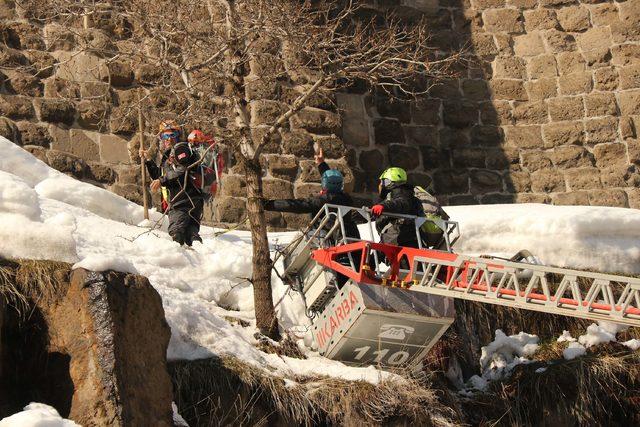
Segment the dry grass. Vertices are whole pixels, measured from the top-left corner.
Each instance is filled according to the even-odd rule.
[[[519,365],[509,379],[493,386],[492,391],[467,404],[466,411],[472,422],[481,424],[520,425],[577,425],[581,426],[604,425],[638,425],[640,421],[640,354],[623,350],[620,345],[599,346],[597,352],[570,361],[560,360],[546,366],[547,370],[541,373],[534,373],[541,364]]]
[[[9,306],[15,309],[21,316],[25,316],[33,305],[48,304],[53,303],[63,296],[67,289],[71,265],[67,263],[51,261],[33,260],[12,260],[0,259],[0,294]]]
[[[428,380],[407,379],[401,382],[389,381],[374,385],[366,382],[348,381],[332,378],[295,378],[290,381],[272,375],[232,357],[226,357],[186,362],[182,361],[170,364],[170,372],[174,382],[175,398],[181,413],[192,426],[293,424],[298,425],[379,425],[392,422],[420,425],[454,425],[460,422],[456,412],[441,403],[437,392],[431,389]]]

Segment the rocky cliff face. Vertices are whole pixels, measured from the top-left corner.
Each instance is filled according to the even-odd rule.
[[[17,263],[3,262],[4,279],[16,284],[15,289],[24,295],[26,304],[18,305],[19,314],[13,304],[2,312],[6,320],[2,326],[1,348],[0,396],[6,397],[0,407],[0,417],[14,413],[33,400],[53,405],[62,415],[84,425],[112,425],[125,426],[148,425],[168,426],[172,425],[172,387],[166,364],[166,351],[170,335],[159,295],[144,277],[114,272],[98,273],[81,270],[70,271],[68,266],[60,263],[36,262]]]
[[[319,191],[319,180],[312,161],[314,143],[323,146],[331,164],[346,173],[346,188],[365,198],[372,198],[379,172],[389,164],[406,168],[413,182],[432,188],[446,204],[533,202],[640,207],[639,140],[636,132],[640,94],[640,27],[639,0],[612,2],[591,0],[378,0],[367,3],[375,10],[394,8],[407,19],[425,18],[433,34],[432,42],[444,55],[465,48],[467,60],[458,65],[458,78],[436,84],[420,100],[393,103],[381,96],[353,89],[332,99],[320,97],[290,121],[289,128],[264,152],[266,197],[303,197]],[[4,78],[0,96],[0,134],[11,138],[59,170],[106,187],[130,199],[141,201],[136,152],[138,89],[149,97],[147,130],[155,130],[155,120],[166,114],[176,114],[188,107],[184,100],[164,93],[158,84],[164,76],[155,68],[78,51],[88,47],[118,51],[130,31],[125,20],[114,18],[93,21],[88,29],[72,28],[53,23],[42,25],[10,0],[0,1],[0,61]],[[292,75],[277,82],[254,81],[245,88],[251,107],[253,131],[259,133],[295,92],[301,76]],[[236,222],[245,214],[243,177],[230,167],[215,209],[208,208],[205,219]],[[304,224],[305,217],[270,212],[268,219],[272,228]],[[261,67],[286,67],[286,54],[283,61],[253,61],[250,75],[259,75]],[[224,127],[229,120],[221,109],[217,123],[206,124],[209,130]],[[217,108],[217,94],[212,94],[211,103]]]

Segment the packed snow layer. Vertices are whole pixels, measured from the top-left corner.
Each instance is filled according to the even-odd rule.
[[[540,204],[514,204],[506,205],[457,206],[445,208],[452,220],[459,222],[462,236],[455,248],[457,252],[469,254],[490,254],[510,257],[522,249],[528,249],[545,264],[565,267],[594,269],[606,272],[640,273],[640,211],[635,209],[604,207],[572,206],[555,206]]]
[[[173,331],[167,355],[172,359],[192,359],[229,354],[280,375],[327,375],[356,380],[363,379],[374,383],[394,376],[372,368],[347,367],[341,363],[325,359],[310,350],[311,334],[301,298],[273,276],[274,299],[282,328],[297,337],[309,359],[303,360],[263,353],[256,348],[252,289],[247,279],[251,270],[251,245],[249,233],[236,231],[218,235],[212,228],[202,227],[203,244],[196,243],[193,250],[187,250],[174,243],[166,233],[166,221],[161,221],[159,229],[148,229],[162,217],[152,210],[152,221],[142,222],[141,207],[101,188],[77,181],[52,169],[13,143],[0,137],[0,237],[0,257],[62,260],[96,270],[116,269],[145,275],[161,295],[167,320]],[[456,249],[461,252],[509,255],[523,248],[528,248],[549,264],[629,271],[638,268],[640,214],[635,210],[610,208],[570,208],[539,205],[456,206],[447,209],[453,219],[459,221],[463,237]],[[272,249],[287,244],[293,233],[274,233],[269,236]],[[506,365],[523,356],[516,350],[512,356],[504,357]],[[233,317],[250,323],[249,328],[227,319]]]
[[[563,331],[563,333],[557,340],[557,342],[569,342],[567,348],[563,350],[563,357],[567,360],[571,360],[586,354],[587,348],[606,343],[618,341],[616,337],[617,333],[627,330],[629,326],[606,321],[599,321],[588,326],[585,334],[579,336],[577,340],[570,335],[568,331]],[[640,349],[640,340],[636,339],[632,339],[621,343],[633,351]]]
[[[63,419],[53,407],[40,403],[31,403],[25,407],[23,411],[0,420],[0,427],[81,427],[71,420]]]

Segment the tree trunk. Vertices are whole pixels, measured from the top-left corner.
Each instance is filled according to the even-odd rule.
[[[270,257],[266,221],[263,207],[261,202],[262,198],[262,173],[259,161],[247,159],[242,161],[247,185],[247,211],[251,230],[253,250],[252,273],[252,282],[254,290],[254,301],[256,322],[259,330],[264,335],[275,340],[279,340],[279,330],[273,302],[271,280],[272,261]]]

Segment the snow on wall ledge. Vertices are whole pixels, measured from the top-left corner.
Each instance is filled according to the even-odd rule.
[[[640,274],[640,211],[635,209],[606,207],[568,206],[555,206],[539,204],[515,204],[511,205],[494,205],[450,207],[446,209],[453,220],[459,221],[462,236],[455,248],[457,252],[468,254],[487,254],[511,256],[521,249],[528,249],[544,263],[556,266],[635,274]]]
[[[167,320],[173,331],[167,355],[172,359],[192,359],[229,354],[279,375],[329,375],[354,380],[361,379],[375,383],[395,376],[372,368],[347,367],[340,363],[322,358],[310,348],[311,335],[301,299],[273,275],[274,300],[283,302],[277,307],[281,326],[300,337],[299,344],[309,359],[303,360],[263,353],[256,348],[252,287],[244,278],[250,275],[251,263],[250,235],[246,232],[231,232],[216,237],[212,228],[202,228],[203,244],[197,243],[191,252],[174,243],[163,229],[151,231],[137,225],[142,219],[142,208],[106,190],[80,182],[59,173],[9,141],[0,137],[0,240],[0,256],[69,261],[95,270],[120,269],[146,276],[162,297]],[[446,208],[453,219],[459,221],[463,237],[457,246],[457,252],[510,255],[523,248],[528,249],[550,264],[640,273],[640,212],[628,209],[585,207],[559,207],[539,205],[490,205]],[[272,245],[287,244],[293,233],[273,233],[269,236]],[[249,328],[228,320],[228,316],[249,322]]]

